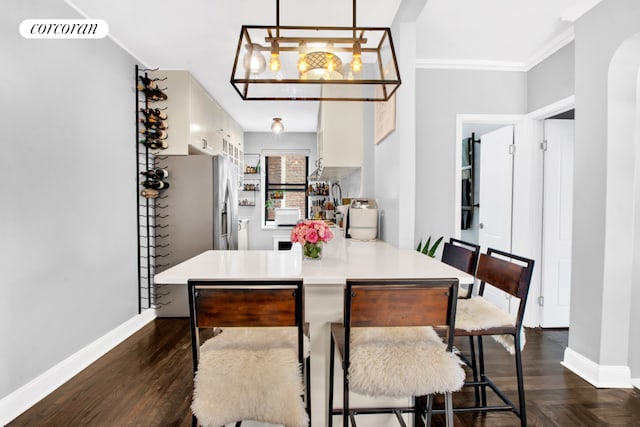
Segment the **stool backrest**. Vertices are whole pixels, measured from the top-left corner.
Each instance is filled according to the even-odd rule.
[[[200,329],[205,329],[224,327],[298,327],[298,352],[301,363],[303,355],[304,296],[301,278],[294,280],[188,280],[188,289],[194,370],[197,370],[200,342]]]
[[[347,280],[345,291],[344,321],[346,338],[348,339],[351,327],[425,326],[447,327],[447,344],[452,347],[458,284],[458,279],[378,279],[376,280]]]
[[[516,321],[518,325],[521,324],[524,314],[524,310],[529,290],[534,264],[534,260],[512,254],[491,248],[489,248],[486,254],[481,254],[476,273],[476,277],[481,281],[480,286],[479,295],[483,295],[487,283],[513,296],[517,297],[520,301],[520,305]]]
[[[480,252],[480,246],[476,244],[457,239],[451,238],[449,242],[445,242],[441,261],[469,274],[475,276],[476,269]]]

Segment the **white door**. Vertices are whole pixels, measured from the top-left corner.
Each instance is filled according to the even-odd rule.
[[[479,242],[483,253],[489,248],[499,249],[507,252],[511,252],[512,206],[513,161],[514,126],[509,125],[481,136],[480,151],[479,206]],[[504,292],[487,287],[484,294],[486,298],[505,310],[509,312],[510,296]]]
[[[541,327],[569,327],[569,319],[571,272],[571,248],[573,192],[573,166],[574,120],[544,120],[544,133],[546,142],[543,177],[544,182],[543,213],[543,243],[541,268],[542,282],[541,294],[543,297]]]

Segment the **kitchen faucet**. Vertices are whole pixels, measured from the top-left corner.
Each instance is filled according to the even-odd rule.
[[[342,204],[342,191],[340,185],[337,183],[333,183],[331,189],[331,193],[333,198],[334,206],[337,207],[337,206]],[[337,190],[338,195],[339,193],[339,198],[336,197],[336,188]]]

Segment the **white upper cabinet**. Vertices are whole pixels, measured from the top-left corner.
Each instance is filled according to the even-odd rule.
[[[168,79],[158,82],[158,87],[165,88],[168,100],[154,103],[149,107],[156,108],[164,108],[168,118],[167,140],[168,148],[162,151],[162,155],[186,155],[190,153],[207,154],[213,155],[220,154],[230,156],[237,165],[242,156],[234,153],[243,151],[243,130],[209,95],[195,78],[187,71],[165,71],[161,70],[153,73],[155,77]]]
[[[322,179],[326,179],[328,173],[334,178],[342,175],[347,175],[360,168],[363,163],[363,121],[364,113],[363,102],[329,101],[321,101],[319,110],[317,134],[317,156],[322,159],[322,163],[327,173],[323,173]],[[342,86],[339,91],[359,89]]]

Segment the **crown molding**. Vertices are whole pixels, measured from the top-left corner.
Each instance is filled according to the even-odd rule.
[[[526,71],[530,70],[562,48],[575,40],[575,34],[573,26],[572,26],[547,43],[536,50],[526,62]]]
[[[459,70],[479,70],[498,71],[527,72],[553,54],[565,46],[574,41],[575,37],[574,28],[570,27],[550,41],[535,51],[533,55],[524,62],[514,61],[499,61],[468,59],[440,59],[436,58],[416,59],[416,69],[436,69]]]
[[[560,16],[561,20],[566,21],[572,23],[576,22],[579,18],[601,2],[603,0],[576,0],[576,3],[572,6],[566,9],[564,13]]]
[[[500,71],[525,72],[527,70],[524,63],[519,62],[466,59],[440,59],[435,58],[431,59],[416,59],[416,68],[421,69],[436,69],[459,70],[477,70]]]

